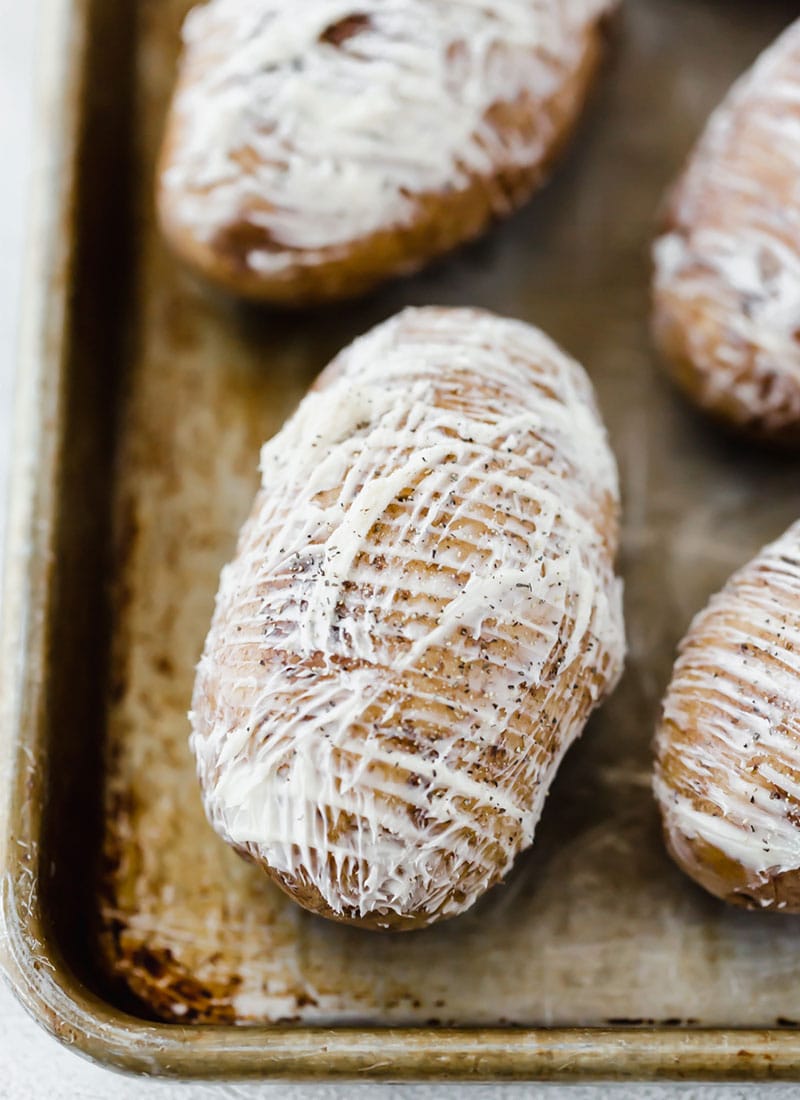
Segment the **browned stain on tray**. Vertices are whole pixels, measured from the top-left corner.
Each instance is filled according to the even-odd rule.
[[[138,11],[139,239],[135,349],[126,398],[117,478],[115,612],[109,731],[101,945],[105,968],[165,1020],[245,1023],[281,1020],[499,1024],[589,1024],[789,1026],[800,1017],[800,923],[730,912],[686,882],[664,856],[649,788],[650,737],[675,644],[692,614],[733,568],[800,513],[798,464],[723,440],[678,401],[656,370],[647,338],[647,241],[659,197],[710,109],[735,75],[791,14],[788,6],[688,0],[630,0],[608,72],[573,151],[549,188],[521,215],[457,257],[360,305],[293,315],[246,310],[204,292],[167,256],[153,226],[152,171],[185,2],[144,0]],[[625,498],[624,555],[631,656],[624,684],[569,757],[548,801],[535,850],[474,911],[447,925],[409,936],[378,936],[330,924],[304,913],[217,839],[204,819],[188,747],[186,710],[217,583],[257,484],[258,447],[281,423],[330,356],[360,331],[407,303],[479,304],[540,324],[585,362],[595,381],[621,468]]]

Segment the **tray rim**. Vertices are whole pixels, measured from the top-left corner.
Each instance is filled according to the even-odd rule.
[[[312,1078],[540,1080],[800,1080],[800,1033],[784,1029],[696,1029],[680,1027],[506,1028],[231,1026],[148,1023],[115,1008],[87,989],[69,970],[46,934],[38,889],[42,818],[31,792],[41,789],[45,758],[44,723],[47,701],[48,640],[52,621],[52,550],[59,504],[55,491],[62,462],[65,425],[64,383],[72,332],[69,306],[80,173],[79,145],[86,80],[86,52],[93,0],[45,0],[39,61],[40,89],[39,136],[29,230],[29,249],[17,367],[12,470],[9,499],[0,659],[0,969],[26,1011],[53,1036],[85,1056],[115,1069],[148,1075],[203,1078]]]

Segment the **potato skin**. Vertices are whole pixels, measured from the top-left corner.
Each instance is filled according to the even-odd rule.
[[[327,368],[290,421],[262,452],[262,484],[232,563],[223,571],[216,610],[198,671],[192,708],[192,739],[206,810],[215,829],[305,907],[328,918],[378,929],[410,929],[461,913],[509,870],[518,852],[529,845],[559,760],[620,675],[624,651],[620,584],[614,576],[618,501],[616,468],[585,372],[534,328],[480,311],[430,308],[405,311],[352,344]]]
[[[705,889],[731,903],[750,908],[800,912],[800,522],[739,571],[695,619],[682,643],[656,736],[654,790],[659,803],[667,846],[678,865]]]
[[[796,185],[800,164],[800,20],[792,25],[736,84],[712,116],[666,206],[662,230],[654,246],[653,334],[675,381],[693,402],[722,422],[758,439],[792,447],[800,445],[800,196]]]
[[[326,28],[318,19],[333,7],[318,0],[263,0],[261,7],[238,0],[213,0],[190,13],[178,82],[168,117],[158,173],[157,201],[163,232],[177,254],[203,277],[236,295],[275,303],[302,305],[360,295],[390,276],[409,273],[484,231],[490,221],[519,207],[542,184],[578,118],[602,52],[603,21],[619,0],[491,0],[474,8],[448,0],[395,0],[338,6],[341,17]],[[405,71],[410,64],[420,92],[410,92]],[[299,23],[303,33],[289,39],[284,22]],[[270,73],[257,63],[262,53],[275,57]],[[241,101],[230,91],[241,85]]]

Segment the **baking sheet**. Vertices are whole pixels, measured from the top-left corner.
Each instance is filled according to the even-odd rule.
[[[113,658],[108,727],[108,779],[101,902],[103,965],[134,992],[143,1010],[169,1020],[259,1023],[276,1021],[549,1025],[644,1023],[766,1027],[800,1021],[800,919],[739,913],[702,894],[676,871],[664,854],[649,786],[651,734],[677,642],[692,615],[733,570],[800,514],[800,463],[724,437],[680,402],[658,370],[647,335],[648,244],[660,199],[707,115],[732,80],[793,14],[792,4],[667,0],[629,0],[591,109],[549,188],[518,216],[434,269],[355,305],[290,314],[241,306],[208,292],[177,267],[157,236],[152,209],[153,168],[186,2],[146,0],[137,6],[137,254],[132,360],[127,374],[116,475]],[[406,304],[476,304],[538,324],[585,364],[594,381],[621,470],[624,498],[623,553],[630,654],[624,682],[568,756],[549,797],[534,849],[520,859],[512,875],[467,915],[422,933],[378,936],[331,924],[304,913],[220,841],[205,823],[188,748],[186,710],[217,583],[256,488],[259,445],[277,430],[329,357],[356,335]]]

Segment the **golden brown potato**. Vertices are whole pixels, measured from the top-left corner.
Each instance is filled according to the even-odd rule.
[[[520,205],[541,182],[579,114],[602,48],[601,22],[619,0],[393,0],[350,3],[339,0],[213,0],[192,10],[184,28],[184,51],[160,161],[158,199],[163,230],[179,255],[207,278],[240,295],[277,302],[304,303],[356,295],[394,274],[409,272],[481,232],[492,217],[506,214]]]
[[[669,202],[663,233],[655,244],[654,333],[677,382],[696,403],[727,423],[757,436],[785,444],[800,445],[800,104],[800,24],[798,20],[761,56],[754,68],[737,83],[712,118]]]
[[[660,805],[667,844],[677,864],[706,889],[728,901],[748,907],[800,912],[800,527],[800,522],[737,573],[694,621],[684,641],[664,703],[662,721],[656,737],[655,792]]]
[[[352,344],[329,366],[287,425],[262,451],[262,484],[232,563],[225,569],[195,687],[192,740],[209,819],[224,838],[257,862],[299,903],[328,917],[376,928],[418,927],[463,911],[508,871],[517,853],[529,845],[560,758],[620,675],[624,646],[620,586],[614,575],[618,498],[616,467],[585,372],[536,329],[477,310],[429,309],[406,311]]]

